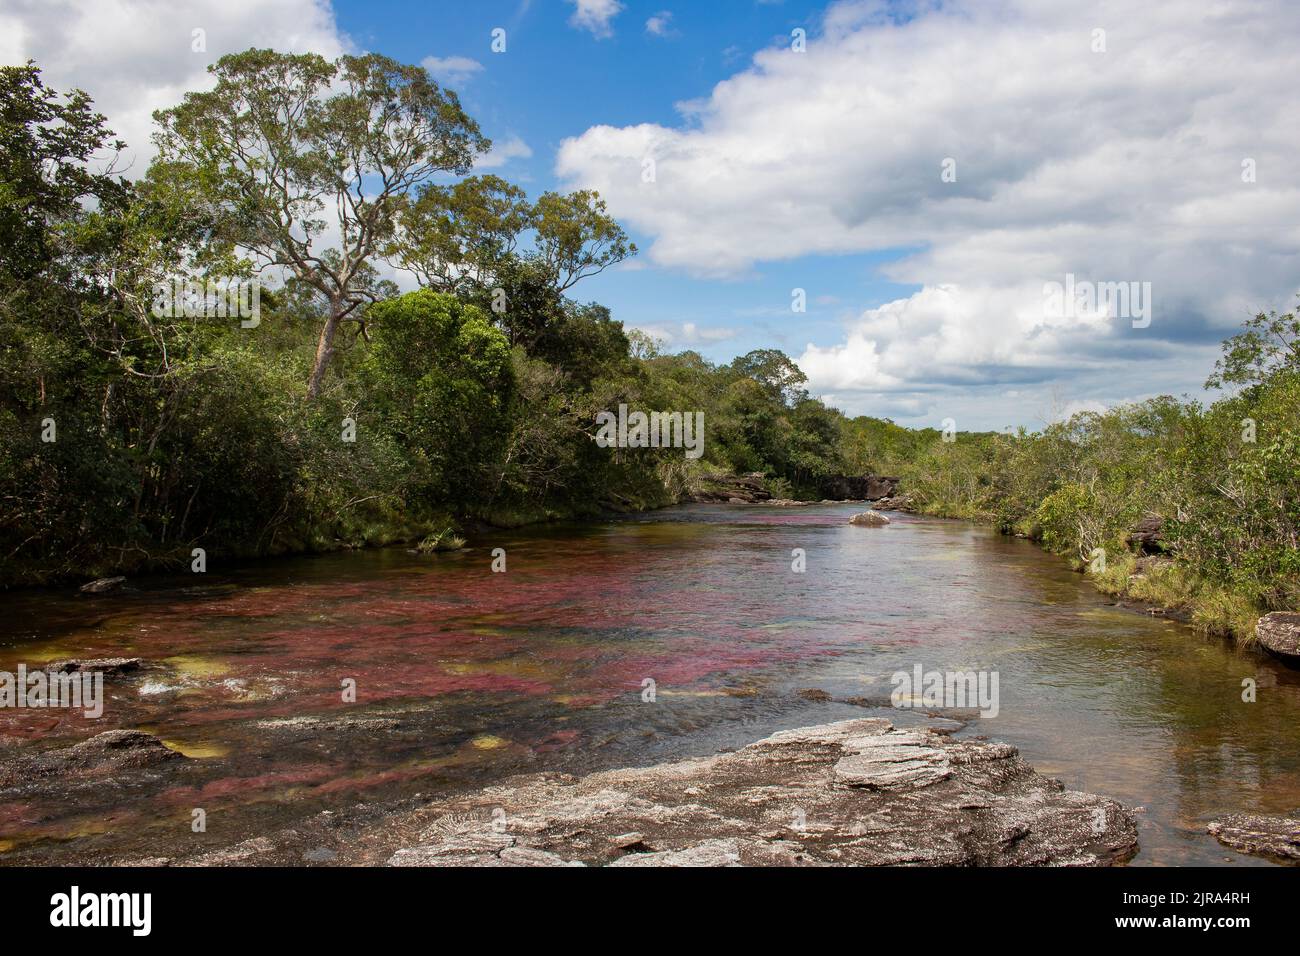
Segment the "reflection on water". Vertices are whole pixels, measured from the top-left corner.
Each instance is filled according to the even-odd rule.
[[[715,752],[791,726],[874,713],[914,720],[886,707],[895,670],[998,670],[1001,712],[967,729],[1016,743],[1033,765],[1067,783],[1142,807],[1140,863],[1252,863],[1204,835],[1205,821],[1228,811],[1291,812],[1300,804],[1300,674],[1167,621],[1114,607],[1056,560],[1031,546],[967,524],[900,516],[886,529],[850,527],[851,504],[780,510],[758,506],[691,506],[592,527],[536,528],[435,558],[391,550],[272,562],[203,577],[141,582],[134,591],[94,597],[50,592],[9,595],[0,629],[0,671],[67,657],[141,657],[148,667],[137,675],[108,679],[103,719],[60,710],[0,710],[0,754],[71,743],[110,728],[145,728],[191,758],[152,772],[119,775],[103,786],[68,785],[55,801],[0,790],[0,863],[193,853],[196,845],[226,845],[324,809],[480,785],[512,773],[548,769],[576,772]],[[506,547],[509,572],[492,574],[489,549]],[[194,807],[207,810],[208,834],[189,831]],[[1241,682],[1257,678],[1258,702],[1242,703]],[[807,572],[791,572],[791,549],[806,549]],[[799,695],[807,687],[827,691],[838,703]],[[646,678],[655,681],[655,703],[641,701]],[[356,681],[356,704],[342,700],[347,680]]]

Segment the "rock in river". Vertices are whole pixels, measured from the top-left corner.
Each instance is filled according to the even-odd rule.
[[[123,584],[127,579],[123,576],[116,576],[97,579],[82,586],[79,590],[83,593],[103,593],[114,589]]]
[[[107,676],[119,676],[139,670],[142,664],[141,658],[129,658],[72,659],[53,662],[46,666],[50,670],[62,673],[87,672],[99,672]]]
[[[1260,618],[1256,626],[1256,638],[1260,645],[1272,653],[1293,663],[1300,663],[1300,612],[1272,612]]]
[[[402,846],[387,861],[402,866],[547,865],[690,866],[753,865],[1105,865],[1126,860],[1138,846],[1134,820],[1119,803],[1094,795],[1065,790],[1059,782],[1037,775],[1009,745],[942,735],[922,729],[895,730],[884,718],[862,718],[779,733],[730,753],[644,768],[607,771],[580,778],[551,773],[517,778],[471,795],[440,800],[381,832]]]
[[[169,761],[185,759],[183,755],[167,746],[155,736],[144,731],[120,729],[107,731],[74,745],[33,754],[20,753],[12,760],[0,764],[0,788],[38,781],[42,778],[76,775],[98,775],[123,770],[150,767]]]
[[[1250,814],[1235,814],[1209,824],[1208,831],[1224,844],[1242,852],[1261,855],[1289,861],[1300,861],[1300,819]]]
[[[853,515],[849,520],[850,524],[862,526],[877,527],[890,524],[890,519],[884,515],[872,510],[868,511]]]

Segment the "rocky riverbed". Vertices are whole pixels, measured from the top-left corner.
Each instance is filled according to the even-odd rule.
[[[936,865],[969,866],[1034,865],[1095,866],[1123,862],[1137,850],[1135,820],[1122,805],[1103,797],[1069,790],[1032,770],[1011,745],[948,735],[953,725],[899,729],[883,718],[863,718],[781,732],[730,753],[641,768],[614,770],[578,777],[549,773],[518,777],[479,791],[384,814],[362,807],[352,814],[323,813],[303,825],[188,858],[155,858],[115,861],[121,863],[187,865],[332,863],[407,866],[491,866]]]

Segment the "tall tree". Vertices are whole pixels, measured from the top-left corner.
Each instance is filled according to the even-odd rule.
[[[575,284],[636,254],[637,249],[594,191],[581,190],[565,194],[547,191],[531,204],[522,190],[495,176],[470,177],[452,186],[428,184],[402,214],[400,227],[388,249],[389,261],[413,271],[422,286],[466,296],[493,311],[513,343],[530,347],[567,315],[565,295]]]
[[[315,54],[288,54],[256,49],[225,56],[209,68],[217,80],[212,91],[189,93],[179,106],[155,113],[159,154],[149,178],[187,193],[192,202],[209,206],[215,225],[209,241],[216,250],[241,250],[252,256],[259,269],[280,268],[321,296],[326,305],[307,393],[316,397],[335,350],[335,338],[343,322],[360,322],[364,306],[376,298],[370,266],[393,236],[397,215],[411,191],[438,173],[465,173],[490,144],[450,90],[441,90],[422,67],[403,65],[382,55],[344,56],[332,63]],[[322,250],[321,241],[332,228],[338,231],[338,249]]]

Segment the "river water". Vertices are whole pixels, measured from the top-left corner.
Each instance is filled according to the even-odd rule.
[[[140,580],[129,589],[95,597],[54,590],[5,595],[0,630],[0,671],[71,657],[142,657],[148,666],[136,675],[107,679],[105,714],[96,721],[66,710],[0,709],[0,757],[68,744],[116,727],[146,729],[193,759],[87,782],[0,787],[0,862],[81,862],[192,854],[196,847],[228,845],[329,808],[382,803],[488,784],[510,774],[540,770],[587,771],[709,754],[790,727],[860,716],[887,716],[902,725],[918,716],[889,706],[893,672],[912,669],[997,671],[1000,712],[961,731],[1009,741],[1043,773],[1138,808],[1141,849],[1133,864],[1263,864],[1222,847],[1204,832],[1207,821],[1234,810],[1288,814],[1300,806],[1300,673],[1163,619],[1119,607],[1035,546],[965,523],[899,515],[884,529],[848,526],[859,505],[788,507],[692,505],[596,525],[535,528],[483,539],[465,551],[429,557],[390,549],[265,562],[193,576]],[[193,809],[206,811],[207,832],[193,833]],[[1257,681],[1257,701],[1242,701],[1244,678]],[[496,547],[505,548],[506,572],[491,571]],[[806,554],[806,572],[792,571],[793,548]],[[646,679],[654,681],[654,701],[643,700]]]

